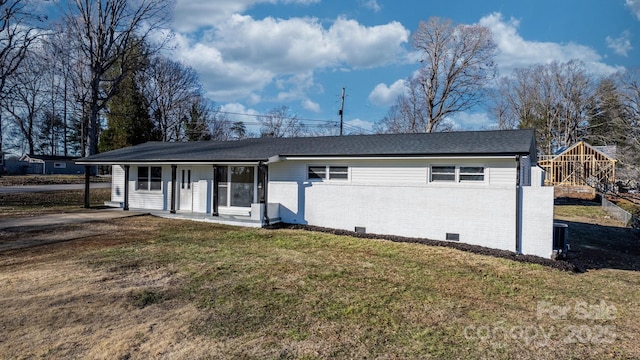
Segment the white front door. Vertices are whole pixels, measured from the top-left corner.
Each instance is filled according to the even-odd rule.
[[[179,192],[180,196],[179,201],[179,210],[193,211],[193,195],[191,174],[192,170],[182,168],[178,174],[179,178]]]

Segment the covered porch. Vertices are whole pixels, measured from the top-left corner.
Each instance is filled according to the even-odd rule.
[[[142,211],[164,217],[189,219],[199,221],[245,226],[260,226],[279,221],[279,204],[267,204],[267,166],[259,162],[234,163],[229,164],[211,163],[184,163],[172,164],[150,163],[135,163],[113,164],[111,201],[104,203],[108,206],[121,208],[125,211],[131,210]],[[88,207],[89,182],[85,186],[85,207]]]

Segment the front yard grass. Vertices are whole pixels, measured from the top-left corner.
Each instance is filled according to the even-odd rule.
[[[363,239],[297,230],[248,229],[142,216],[83,226],[108,226],[108,234],[39,248],[0,252],[0,325],[0,353],[8,357],[213,358],[526,358],[545,359],[568,358],[582,359],[639,358],[640,272],[611,267],[594,269],[578,274],[439,247]]]

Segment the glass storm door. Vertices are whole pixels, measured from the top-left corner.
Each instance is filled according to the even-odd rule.
[[[230,166],[230,192],[229,201],[231,207],[250,207],[254,199],[255,168],[252,166]]]
[[[255,197],[256,191],[256,170],[255,166],[222,166],[218,168],[218,187],[217,198],[219,207],[234,208],[250,208],[252,203],[256,201]]]

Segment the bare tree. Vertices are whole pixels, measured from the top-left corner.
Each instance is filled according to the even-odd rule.
[[[585,135],[585,130],[588,125],[588,112],[589,106],[594,96],[595,88],[590,76],[588,76],[582,62],[577,60],[573,60],[563,64],[559,64],[555,62],[551,64],[552,71],[561,101],[560,110],[560,118],[564,121],[560,124],[560,143],[564,146],[569,146],[575,143]]]
[[[258,117],[258,120],[262,125],[260,132],[262,137],[270,137],[274,138],[289,137],[297,137],[305,135],[306,127],[299,120],[298,116],[291,113],[291,109],[286,106],[280,106],[282,107],[272,109],[265,114]]]
[[[423,99],[421,95],[420,86],[416,79],[409,79],[407,93],[398,97],[388,111],[385,117],[376,124],[376,132],[383,133],[420,133],[425,132],[427,127],[426,108]]]
[[[589,123],[586,137],[591,145],[611,145],[622,144],[626,135],[629,131],[628,124],[628,118],[629,114],[625,105],[624,94],[622,90],[623,84],[619,81],[618,76],[608,76],[599,80],[592,102],[589,107]]]
[[[622,148],[622,161],[624,168],[622,172],[629,179],[633,179],[640,190],[640,92],[640,67],[629,71],[620,77],[621,89],[621,93],[625,109],[625,114],[624,118],[626,131]]]
[[[160,131],[162,141],[178,141],[184,138],[182,126],[185,116],[189,116],[194,103],[200,103],[196,106],[205,106],[202,100],[202,88],[196,72],[193,68],[171,60],[163,56],[155,56],[151,61],[145,77],[145,87],[144,91],[150,105],[150,110],[157,127]]]
[[[36,40],[42,33],[36,28],[34,20],[40,20],[34,13],[27,0],[0,0],[0,46],[0,153],[2,150],[3,136],[2,109],[6,95],[11,92],[7,89],[7,83],[10,79],[19,69],[22,62],[26,56],[28,50]]]
[[[21,70],[16,75],[12,77],[8,83],[11,87],[12,91],[5,99],[5,107],[16,129],[18,129],[20,135],[27,145],[27,150],[31,156],[35,153],[38,136],[38,118],[41,112],[49,106],[51,100],[48,96],[49,85],[48,80],[45,75],[46,71],[46,64],[32,53],[22,61]]]
[[[493,111],[498,119],[500,128],[536,128],[537,142],[543,153],[550,154],[562,147],[570,146],[584,137],[588,126],[590,104],[593,102],[594,89],[593,82],[586,72],[582,63],[577,60],[561,64],[556,62],[544,65],[536,65],[523,69],[516,69],[511,76],[500,79],[494,100]]]
[[[61,121],[62,139],[62,151],[65,156],[69,156],[71,151],[70,121],[74,118],[72,115],[74,107],[74,92],[81,92],[87,88],[78,82],[74,87],[74,66],[76,65],[73,61],[72,52],[68,45],[70,42],[70,32],[64,28],[64,23],[59,23],[53,25],[49,34],[43,38],[42,49],[42,57],[48,61],[48,65],[49,70],[47,75],[50,79],[50,88],[51,102],[49,111],[52,118]]]
[[[121,0],[73,0],[66,16],[66,21],[74,40],[70,45],[76,52],[75,62],[78,66],[77,70],[85,80],[88,96],[82,110],[87,111],[86,146],[90,155],[96,154],[100,123],[99,118],[108,101],[116,92],[119,84],[131,70],[127,67],[139,63],[130,56],[147,56],[164,46],[164,41],[154,46],[145,46],[146,54],[128,50],[137,43],[150,43],[153,31],[163,28],[169,18],[169,0],[141,0],[137,1]]]
[[[483,89],[489,80],[495,78],[496,70],[494,59],[497,49],[489,29],[479,25],[453,25],[451,21],[433,17],[426,22],[421,22],[412,39],[413,46],[420,54],[421,67],[416,76],[409,84],[410,89],[408,99],[398,104],[407,114],[412,125],[422,122],[424,127],[420,130],[427,133],[438,130],[438,125],[449,115],[470,109],[479,103],[483,96]],[[407,127],[413,131],[414,126]]]

